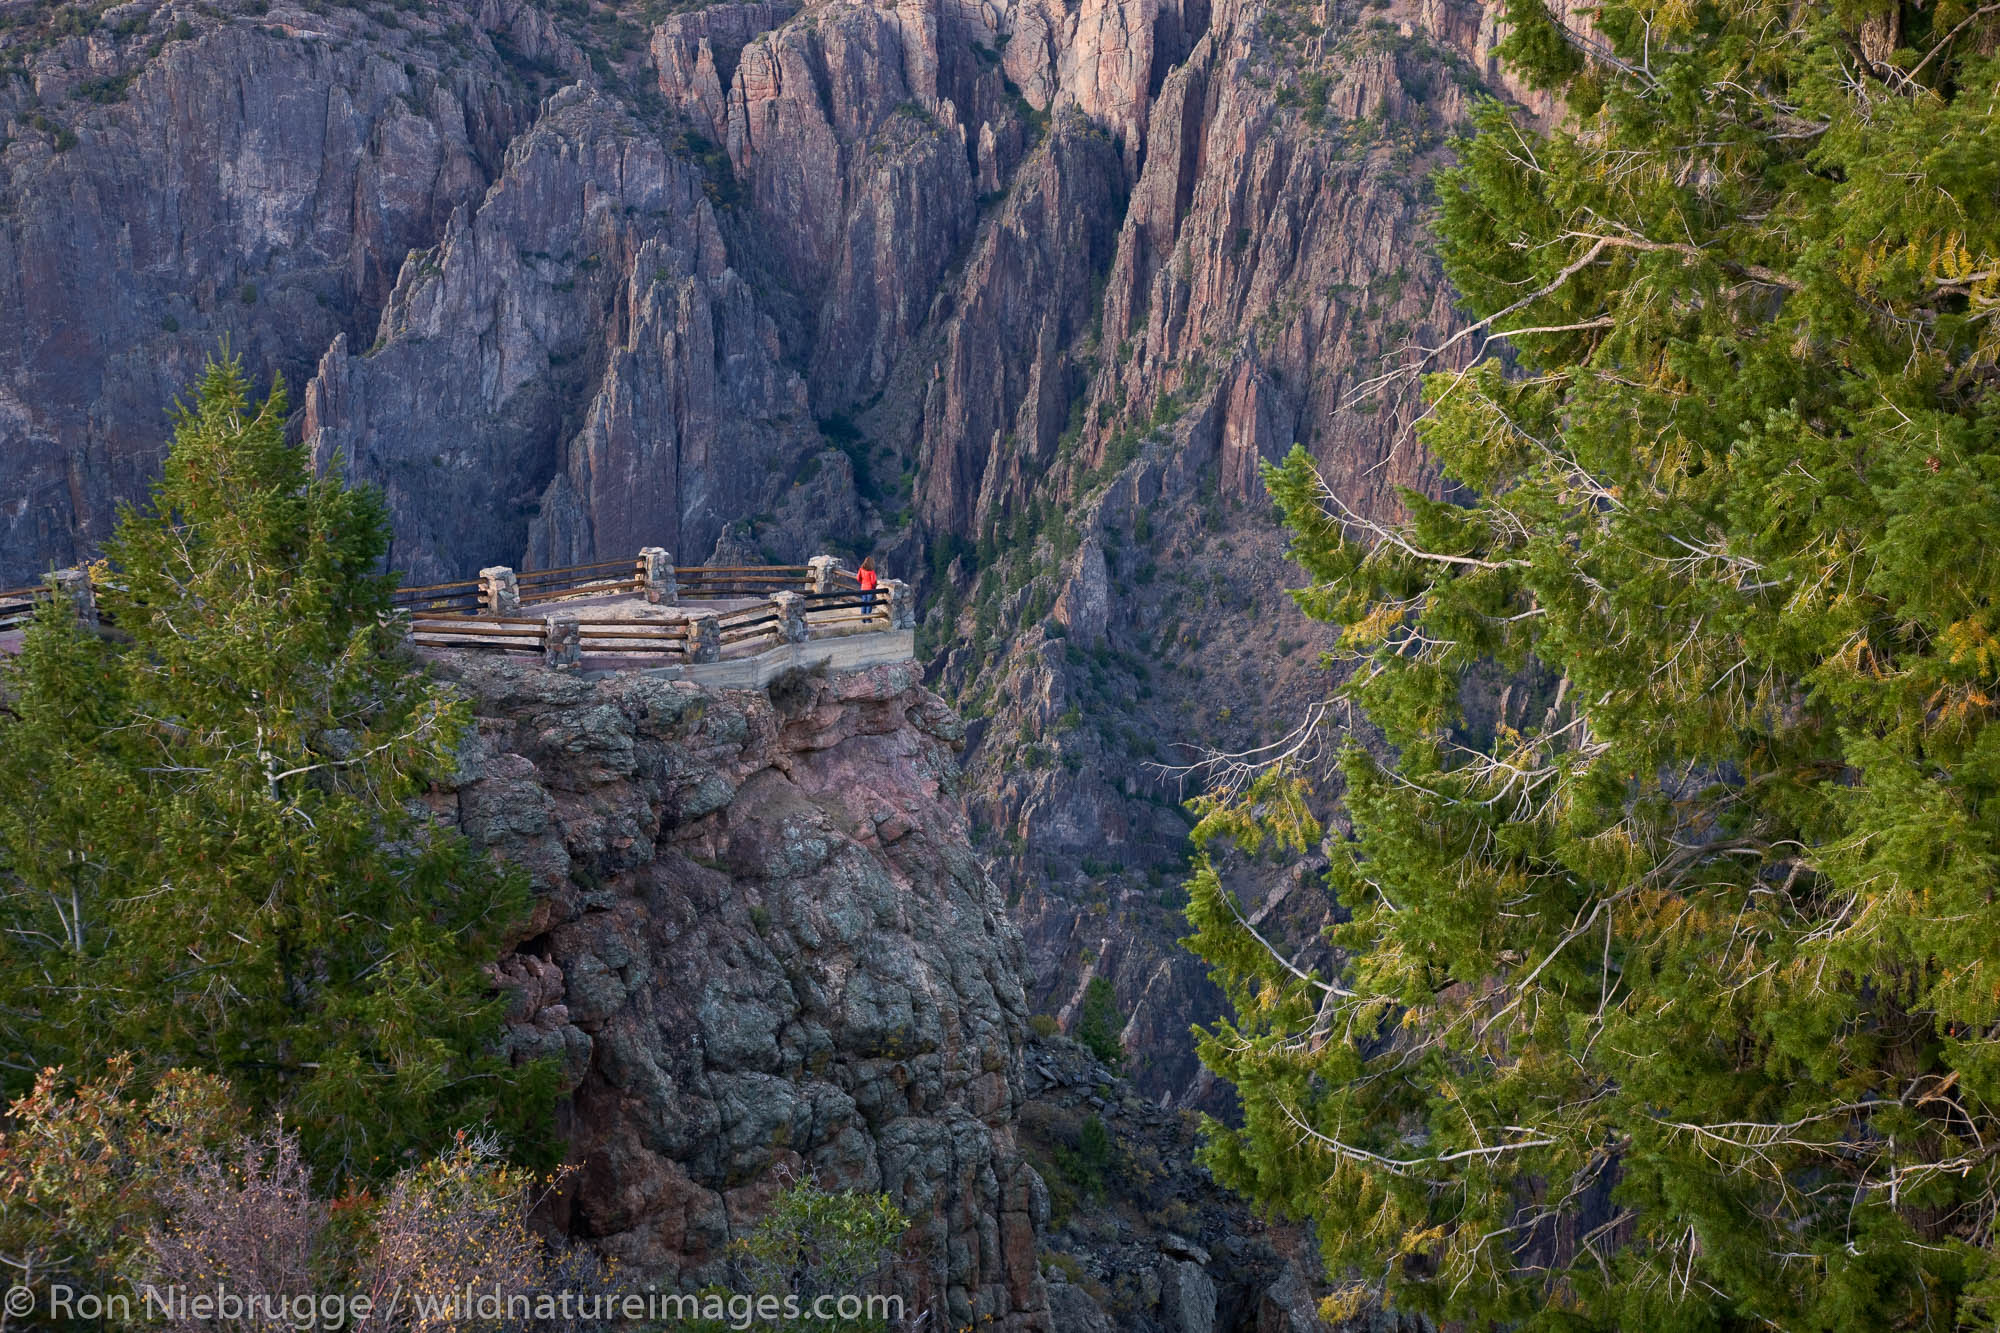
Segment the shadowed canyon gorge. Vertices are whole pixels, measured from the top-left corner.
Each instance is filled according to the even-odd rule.
[[[1509,95],[1493,60],[1498,7],[1467,0],[785,0],[707,4],[509,0],[0,4],[0,520],[0,587],[87,559],[159,468],[170,399],[224,340],[258,379],[282,373],[313,460],[382,488],[407,584],[471,577],[488,564],[543,569],[665,546],[682,565],[874,556],[921,593],[918,674],[879,672],[779,703],[491,674],[468,681],[482,720],[448,815],[532,869],[549,911],[504,965],[524,1051],[564,1059],[583,1174],[560,1222],[646,1267],[697,1280],[780,1161],[902,1193],[935,1253],[901,1278],[951,1326],[1311,1329],[1310,1252],[1192,1177],[1181,1113],[1229,1109],[1188,1035],[1222,1000],[1179,939],[1189,798],[1211,777],[1202,758],[1279,743],[1321,693],[1331,632],[1293,610],[1283,534],[1257,470],[1300,442],[1353,510],[1392,515],[1399,486],[1433,490],[1407,381],[1371,392],[1372,376],[1460,327],[1427,238],[1435,170],[1479,95]],[[1131,1208],[1180,1208],[1156,1271],[1130,1232],[1074,1220],[1064,1279],[1044,1282],[1035,1254],[1062,1224],[1030,1162],[1035,1136],[1096,1098],[1166,1163]],[[1302,892],[1311,862],[1242,865],[1241,889],[1267,933],[1309,945],[1329,900]],[[1097,980],[1114,996],[1126,1071],[1119,1081],[1028,1019],[1074,1032]]]

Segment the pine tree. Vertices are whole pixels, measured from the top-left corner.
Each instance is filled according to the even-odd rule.
[[[1516,0],[1507,52],[1568,105],[1554,129],[1489,104],[1441,185],[1440,251],[1481,337],[1513,350],[1429,379],[1423,439],[1465,502],[1410,496],[1397,523],[1350,513],[1299,450],[1267,475],[1311,584],[1295,595],[1307,614],[1339,624],[1352,662],[1338,689],[1380,727],[1387,759],[1350,742],[1339,778],[1355,839],[1332,843],[1338,974],[1302,974],[1247,926],[1210,858],[1191,885],[1192,941],[1230,993],[1235,1016],[1201,1035],[1202,1057],[1241,1091],[1241,1127],[1210,1126],[1209,1160],[1225,1182],[1315,1223],[1347,1307],[1378,1298],[1477,1327],[1578,1330],[1946,1328],[1995,1319],[2000,1163],[2000,484],[2000,11],[1972,4],[1602,3],[1581,31]],[[1278,769],[1205,813],[1199,843],[1319,842],[1297,770]],[[1461,707],[1471,681],[1497,664],[1534,703],[1476,728]]]
[[[253,408],[238,361],[210,364],[193,402],[179,411],[171,450],[146,512],[125,510],[94,576],[107,631],[94,634],[63,607],[44,608],[0,683],[0,1015],[10,1077],[22,1085],[46,1064],[84,1065],[130,1049],[151,1067],[186,1066],[226,1076],[255,1107],[283,1109],[323,1171],[376,1177],[436,1145],[451,1128],[490,1119],[531,1148],[549,1111],[549,1071],[509,1069],[494,1052],[502,1013],[483,971],[529,908],[524,879],[489,866],[414,804],[431,778],[448,770],[467,711],[402,657],[386,621],[392,580],[378,572],[388,532],[377,496],[310,471],[301,449],[285,444],[283,385]]]

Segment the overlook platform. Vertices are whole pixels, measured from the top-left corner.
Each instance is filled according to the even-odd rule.
[[[861,669],[914,657],[914,602],[908,586],[892,579],[869,591],[832,556],[818,556],[801,566],[674,566],[663,548],[647,548],[632,559],[537,571],[490,567],[475,580],[397,590],[392,598],[398,620],[420,656],[472,653],[536,657],[552,668],[596,676],[638,670],[728,688],[758,688],[790,669]],[[79,570],[53,572],[43,587],[0,592],[0,655],[19,650],[21,627],[43,600],[70,601],[81,620],[102,624],[89,575]]]

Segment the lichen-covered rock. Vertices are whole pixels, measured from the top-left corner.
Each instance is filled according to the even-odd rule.
[[[566,1126],[578,1172],[550,1220],[649,1277],[689,1287],[728,1280],[729,1242],[754,1224],[784,1168],[832,1186],[887,1191],[915,1221],[894,1271],[897,1289],[941,1327],[1049,1328],[1035,1250],[1047,1194],[1014,1143],[1026,1008],[1019,978],[1021,940],[968,840],[956,795],[956,722],[908,666],[779,680],[766,692],[722,692],[636,674],[588,682],[507,660],[446,655],[440,669],[473,699],[477,715],[452,796],[460,826],[482,846],[531,868],[543,903],[530,935],[495,970],[513,994],[509,1042],[520,1057],[563,1060],[569,1092]]]
[[[1168,1333],[1214,1333],[1216,1322],[1216,1289],[1201,1265],[1187,1259],[1167,1258],[1157,1269],[1162,1315]]]

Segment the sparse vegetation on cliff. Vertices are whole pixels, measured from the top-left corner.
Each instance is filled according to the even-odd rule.
[[[1093,977],[1087,987],[1076,1031],[1077,1039],[1097,1058],[1114,1069],[1122,1064],[1125,1057],[1120,1035],[1126,1021],[1118,1010],[1114,989],[1107,977]]]
[[[808,1179],[785,1185],[754,1229],[739,1242],[747,1290],[762,1296],[795,1298],[807,1310],[823,1298],[855,1297],[875,1287],[911,1222],[887,1195],[828,1189]],[[797,1326],[820,1333],[882,1333],[888,1321],[863,1315],[846,1318],[805,1318]]]

